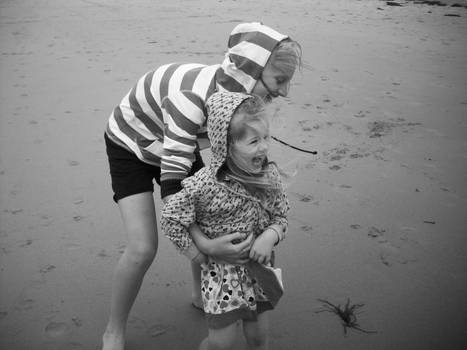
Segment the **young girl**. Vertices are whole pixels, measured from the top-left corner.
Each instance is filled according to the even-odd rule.
[[[194,261],[201,264],[201,290],[204,309],[209,330],[208,337],[200,344],[200,349],[230,349],[236,340],[237,320],[243,320],[244,335],[251,349],[268,349],[266,310],[272,309],[276,301],[270,300],[250,269],[249,265],[236,265],[217,260],[202,253],[193,242],[189,229],[195,224],[211,239],[237,232],[255,236],[249,252],[249,259],[268,266],[273,260],[273,247],[285,237],[288,222],[286,216],[289,209],[288,199],[283,189],[277,167],[268,161],[269,127],[263,101],[258,96],[239,93],[220,92],[212,95],[207,101],[208,119],[208,134],[211,141],[212,157],[211,164],[182,182],[182,190],[170,198],[163,209],[161,224],[163,230],[181,252]]]

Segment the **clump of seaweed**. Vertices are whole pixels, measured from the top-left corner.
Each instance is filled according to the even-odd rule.
[[[377,333],[377,331],[371,331],[363,329],[360,326],[357,322],[357,318],[356,315],[362,311],[357,312],[358,309],[362,308],[365,304],[350,304],[350,299],[347,299],[347,302],[343,308],[339,305],[341,304],[335,305],[328,301],[323,299],[316,299],[323,304],[321,309],[316,311],[316,313],[325,312],[330,312],[335,314],[339,316],[342,322],[342,325],[344,329],[344,334],[347,335],[347,328],[353,329],[365,333]]]

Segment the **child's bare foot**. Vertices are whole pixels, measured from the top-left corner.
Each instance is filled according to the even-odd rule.
[[[102,350],[124,350],[124,344],[125,342],[124,335],[119,333],[115,333],[105,332],[102,339],[103,343],[103,345]]]

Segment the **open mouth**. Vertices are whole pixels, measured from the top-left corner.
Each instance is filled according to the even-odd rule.
[[[252,163],[255,168],[262,168],[263,165],[265,161],[266,157],[267,156],[259,156],[257,157],[253,157],[252,159]]]

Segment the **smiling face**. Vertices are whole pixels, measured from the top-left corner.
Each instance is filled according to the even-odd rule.
[[[262,170],[267,158],[269,146],[269,130],[264,127],[264,123],[259,122],[255,122],[245,127],[244,135],[234,143],[231,146],[230,155],[235,164],[243,171],[253,174],[259,174]]]

